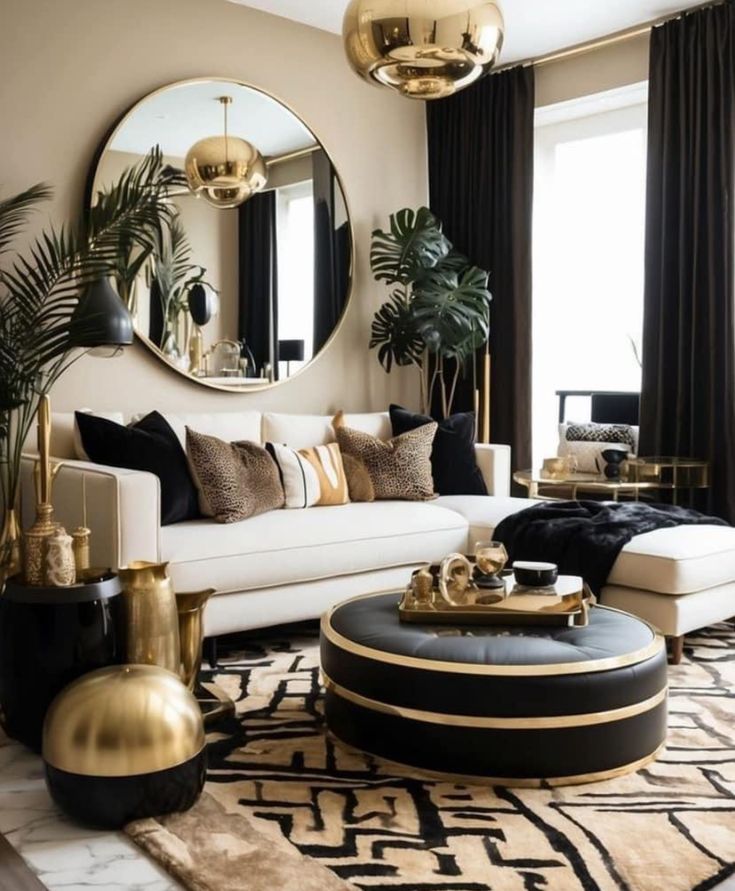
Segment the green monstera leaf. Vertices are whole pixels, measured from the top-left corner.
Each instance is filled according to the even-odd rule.
[[[369,347],[378,349],[378,359],[386,372],[390,372],[394,363],[399,366],[420,365],[425,346],[424,342],[418,330],[416,320],[411,302],[397,290],[375,315],[372,323]]]
[[[421,336],[431,351],[458,358],[468,355],[488,338],[491,295],[487,289],[488,274],[476,267],[471,267],[460,273],[453,271],[437,271],[423,279],[417,286],[414,293],[413,310]]]
[[[435,267],[450,254],[451,244],[441,231],[441,224],[428,208],[423,207],[416,210],[404,209],[390,216],[390,231],[375,230],[372,237],[371,258],[371,268],[376,280],[392,284],[407,285],[423,277],[427,271]]]

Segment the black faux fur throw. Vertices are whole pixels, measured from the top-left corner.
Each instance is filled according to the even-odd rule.
[[[516,560],[551,562],[557,564],[561,574],[582,576],[596,595],[603,588],[621,550],[635,536],[658,529],[684,525],[729,525],[720,519],[706,516],[694,510],[664,504],[618,503],[588,501],[543,502],[508,517],[496,528],[493,538],[504,543],[509,555],[509,564]]]

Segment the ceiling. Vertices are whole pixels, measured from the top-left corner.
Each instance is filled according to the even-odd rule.
[[[501,64],[538,56],[596,38],[701,4],[704,0],[593,0],[499,0],[506,22],[506,36]],[[229,0],[234,2],[310,25],[324,30],[340,33],[343,13],[349,0]],[[396,0],[399,6],[406,0]]]
[[[219,81],[204,81],[184,84],[165,89],[143,100],[122,124],[114,136],[110,148],[117,151],[143,154],[158,143],[166,156],[183,158],[193,143],[204,137],[220,135],[223,129],[223,108],[215,99],[226,94],[234,99],[228,110],[229,132],[254,144],[264,156],[276,156],[314,145],[316,141],[311,133],[297,117],[277,101],[254,89],[235,83]]]

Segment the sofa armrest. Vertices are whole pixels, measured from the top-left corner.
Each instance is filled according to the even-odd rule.
[[[137,560],[159,561],[160,557],[160,481],[154,474],[66,459],[54,482],[53,497],[56,518],[70,533],[84,522],[86,500],[86,524],[91,530],[91,562],[93,566],[118,568]],[[32,523],[35,513],[35,490],[33,480],[33,469],[37,459],[30,454],[23,457],[22,474],[22,517],[25,528]]]
[[[510,496],[511,476],[511,446],[490,444],[475,444],[476,456],[478,465],[486,483],[489,495],[504,497]]]

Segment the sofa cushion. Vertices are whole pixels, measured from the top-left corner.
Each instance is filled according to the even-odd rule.
[[[215,437],[202,434],[187,427],[187,454],[193,479],[199,492],[199,502],[202,514],[224,524],[234,523],[284,506],[284,493],[277,467],[266,449],[255,443],[247,441],[228,443]]]
[[[335,435],[332,425],[332,416],[265,413],[263,417],[263,441],[285,444],[295,449],[308,448],[319,445],[335,442]],[[354,429],[370,434],[383,440],[389,440],[392,434],[389,414],[385,413],[353,414],[345,415],[345,423]]]
[[[370,477],[376,500],[426,500],[435,498],[431,464],[432,445],[437,429],[435,421],[394,437],[386,442],[376,437],[345,425],[343,413],[339,411],[333,421],[338,442],[342,452],[363,462]]]
[[[623,548],[608,578],[608,585],[633,588],[671,595],[686,594],[722,585],[735,580],[735,530],[731,526],[683,526],[652,531],[635,537]]]
[[[262,414],[256,411],[242,412],[184,413],[161,413],[174,431],[183,448],[186,449],[186,430],[187,426],[200,433],[220,439],[226,442],[248,441],[262,444],[261,434]],[[137,421],[143,415],[133,415],[133,421]]]
[[[457,496],[441,496],[434,503],[458,513],[468,521],[469,527],[468,533],[469,537],[467,546],[473,553],[475,544],[479,541],[491,539],[495,528],[507,517],[529,507],[539,503],[531,499],[508,497]]]
[[[76,425],[79,436],[79,449],[83,451],[82,459],[103,465],[153,473],[160,480],[161,506],[160,517],[162,526],[196,518],[201,515],[198,506],[197,492],[190,474],[185,454],[173,431],[159,412],[153,412],[129,427],[85,412],[76,412]]]
[[[487,487],[477,463],[475,444],[476,416],[474,412],[454,414],[438,422],[438,428],[434,439],[431,457],[432,471],[435,491],[441,495],[488,495]],[[396,436],[433,422],[432,417],[409,411],[392,403],[390,410],[392,433]]]
[[[170,571],[177,590],[194,590],[211,586],[221,593],[284,585],[398,566],[412,566],[437,560],[464,548],[467,540],[467,522],[458,514],[430,503],[378,502],[372,504],[356,503],[316,510],[270,512],[226,527],[202,520],[166,527],[161,530],[161,559],[170,562]]]

